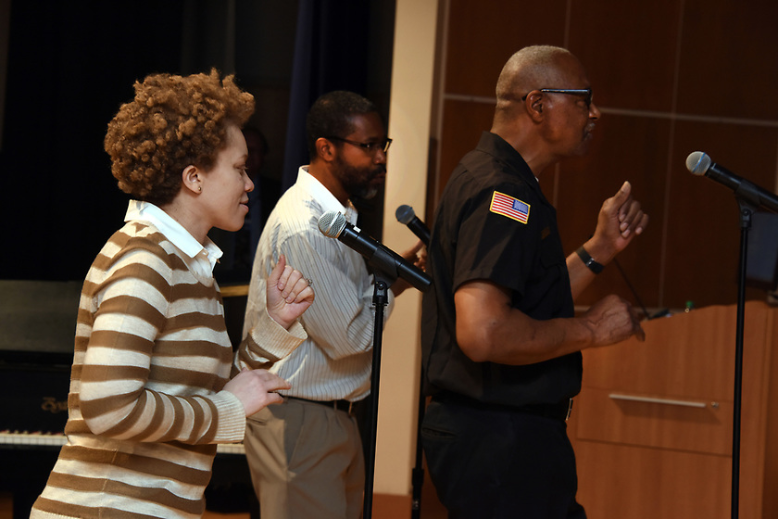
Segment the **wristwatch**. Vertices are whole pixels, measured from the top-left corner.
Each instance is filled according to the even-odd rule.
[[[584,249],[584,246],[580,246],[576,251],[576,252],[585,265],[587,267],[595,274],[601,273],[604,268],[604,266],[593,259],[589,253]]]

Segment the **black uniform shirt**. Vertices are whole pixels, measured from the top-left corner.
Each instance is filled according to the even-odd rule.
[[[458,287],[471,280],[484,279],[511,290],[512,306],[534,319],[541,320],[575,316],[565,256],[558,233],[555,209],[545,198],[534,175],[518,152],[499,136],[485,131],[475,150],[463,157],[446,186],[436,213],[428,253],[428,272],[433,278],[434,288],[423,295],[422,343],[427,393],[433,394],[444,389],[487,403],[515,406],[531,404],[557,403],[578,393],[581,385],[582,359],[579,352],[536,364],[513,366],[488,362],[476,363],[466,357],[456,343],[454,294]]]

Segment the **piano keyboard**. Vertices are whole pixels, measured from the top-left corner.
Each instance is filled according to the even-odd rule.
[[[34,433],[14,431],[0,431],[0,445],[16,445],[39,446],[64,446],[67,441],[67,437],[63,434],[58,434],[34,432]],[[226,454],[245,454],[245,450],[242,443],[233,443],[229,444],[219,444],[217,447],[217,453]]]

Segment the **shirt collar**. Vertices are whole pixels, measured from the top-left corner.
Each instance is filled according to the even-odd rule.
[[[154,226],[175,246],[185,254],[193,259],[200,255],[205,255],[208,260],[212,270],[223,253],[219,247],[207,236],[205,245],[200,244],[184,227],[159,207],[151,203],[144,201],[130,200],[124,222],[136,221]]]
[[[541,189],[538,178],[534,175],[530,168],[517,150],[500,136],[491,132],[483,131],[477,149],[487,153],[507,165],[522,178],[527,181],[530,186],[532,186],[541,194]]]
[[[332,211],[337,211],[344,214],[350,224],[357,225],[358,211],[349,199],[346,206],[342,205],[338,199],[318,180],[309,173],[309,165],[299,167],[298,177],[296,183],[301,185],[307,192],[311,194],[316,201],[321,204],[325,212]]]

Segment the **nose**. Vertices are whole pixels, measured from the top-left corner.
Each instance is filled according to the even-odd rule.
[[[245,191],[247,192],[251,192],[253,191],[255,186],[253,182],[249,176],[245,173]]]
[[[591,102],[591,104],[589,108],[589,118],[595,121],[599,119],[601,115],[601,113],[597,106],[596,106],[595,102]]]
[[[387,156],[387,152],[381,149],[377,149],[376,153],[374,155],[374,163],[379,164],[385,164],[386,162]]]

